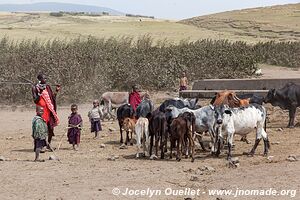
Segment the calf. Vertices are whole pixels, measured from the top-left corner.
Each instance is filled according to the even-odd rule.
[[[264,141],[264,155],[267,155],[270,146],[268,138],[266,133],[263,127],[265,122],[266,116],[266,111],[264,107],[256,104],[253,104],[246,107],[238,108],[230,108],[226,106],[222,105],[220,106],[214,107],[215,115],[215,127],[218,131],[218,146],[217,155],[221,154],[220,153],[220,148],[221,140],[225,134],[227,136],[228,150],[228,159],[230,159],[232,155],[231,154],[231,150],[233,139],[234,134],[238,134],[242,136],[246,135],[255,129],[256,129],[256,138],[255,143],[252,149],[248,155],[254,155],[256,149],[262,137]]]
[[[214,139],[215,141],[215,132],[214,125],[215,121],[214,114],[213,106],[209,105],[211,106],[205,106],[195,110],[193,110],[186,108],[179,109],[173,106],[170,106],[166,108],[166,117],[168,121],[175,118],[180,114],[186,112],[190,112],[194,114],[195,116],[195,132],[200,134],[195,134],[198,138],[200,144],[203,150],[205,150],[205,148],[203,144],[201,135],[204,132],[209,132],[209,133],[211,137],[212,144],[215,144]],[[216,149],[213,145],[211,149],[212,153],[215,153]]]
[[[123,128],[123,122],[125,118],[133,118],[134,114],[134,111],[131,105],[129,104],[125,104],[121,106],[117,109],[117,117],[120,130],[120,143],[123,143],[123,134],[122,134],[124,129]],[[127,135],[129,134],[127,131]]]
[[[184,141],[185,151],[186,159],[192,150],[193,153],[194,149],[194,145],[195,131],[195,123],[196,119],[194,114],[190,112],[185,112],[181,114],[179,114],[179,117],[183,117],[186,121],[187,125],[187,129],[190,131],[186,133],[188,134],[185,134]]]
[[[150,152],[151,158],[154,158],[158,156],[158,148],[162,149],[161,150],[161,159],[164,159],[164,152],[166,151],[167,147],[168,132],[167,129],[167,120],[165,114],[166,113],[161,112],[157,109],[149,115],[146,117],[149,118],[149,122],[150,142]],[[152,155],[153,143],[154,137],[155,139],[155,145],[156,149],[155,150],[155,154]],[[160,141],[160,145],[158,145],[159,143]]]
[[[179,116],[172,121],[171,125],[171,129],[170,134],[171,132],[170,139],[170,144],[171,142],[170,149],[170,159],[172,159],[172,150],[175,145],[176,145],[177,149],[177,155],[176,160],[180,161],[181,159],[182,148],[183,144],[187,145],[187,142],[183,141],[187,138],[189,145],[189,147],[192,151],[191,158],[192,156],[192,162],[194,162],[194,143],[192,133],[192,129],[193,125],[191,125],[195,123],[195,118],[192,117],[195,116],[191,113],[184,113],[183,115]]]
[[[149,122],[147,118],[140,117],[137,121],[135,125],[135,129],[137,145],[137,152],[136,156],[138,159],[139,155],[139,150],[141,146],[141,142],[143,145],[143,152],[145,156],[149,156],[148,147],[149,149]]]
[[[127,134],[126,133],[126,138],[125,145],[127,145],[127,143],[129,140],[131,145],[133,145],[132,140],[132,133],[135,132],[135,128],[136,120],[135,118],[125,118],[123,122],[123,127],[122,125],[123,130],[125,130]],[[130,141],[129,139],[129,132],[131,134]]]

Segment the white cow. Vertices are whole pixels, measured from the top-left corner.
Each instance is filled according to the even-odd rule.
[[[230,108],[226,106],[222,105],[220,106],[214,107],[215,115],[215,128],[218,129],[218,147],[217,156],[220,152],[221,140],[225,136],[227,136],[228,150],[228,159],[230,159],[232,155],[231,154],[231,149],[233,141],[234,134],[239,134],[237,135],[245,136],[251,132],[256,129],[256,138],[255,143],[252,149],[249,153],[249,155],[254,155],[256,149],[262,137],[264,141],[264,155],[267,155],[270,146],[267,134],[264,129],[264,125],[266,117],[266,111],[264,107],[260,105],[256,104],[251,104],[246,107],[234,108]]]
[[[145,156],[149,156],[149,131],[148,126],[149,128],[149,122],[147,118],[141,117],[140,117],[136,123],[135,125],[135,129],[137,145],[137,151],[136,158],[140,157],[139,156],[139,151],[141,146],[141,142],[143,145],[143,152]]]

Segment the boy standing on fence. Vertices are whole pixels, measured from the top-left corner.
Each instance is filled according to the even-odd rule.
[[[73,144],[73,150],[77,151],[79,147],[80,139],[80,135],[82,124],[82,119],[80,115],[80,114],[77,113],[78,109],[78,107],[76,104],[72,104],[71,107],[71,113],[69,117],[68,118],[68,135],[67,133],[69,144]]]
[[[93,108],[88,112],[88,116],[91,123],[91,132],[95,132],[95,136],[94,139],[97,139],[98,137],[98,132],[102,130],[101,124],[100,120],[103,115],[103,113],[99,107],[99,102],[98,100],[94,100],[93,103]]]
[[[47,125],[45,121],[42,117],[44,113],[44,109],[42,107],[38,106],[36,108],[36,113],[37,115],[33,118],[32,123],[32,136],[34,140],[35,162],[42,162],[46,160],[41,160],[39,159],[39,155],[43,147],[47,146],[47,142],[46,141],[48,134],[48,130]]]

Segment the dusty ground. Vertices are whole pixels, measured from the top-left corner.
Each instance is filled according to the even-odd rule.
[[[0,161],[0,199],[110,199],[147,199],[149,196],[112,196],[112,189],[117,187],[124,193],[126,188],[144,190],[161,190],[162,195],[152,197],[152,199],[184,199],[188,197],[195,199],[235,199],[234,196],[208,196],[209,190],[220,189],[233,190],[233,194],[238,189],[258,189],[295,190],[299,193],[300,181],[300,161],[292,162],[286,160],[289,155],[294,154],[300,159],[300,128],[289,129],[285,128],[288,122],[287,112],[267,106],[270,120],[267,131],[272,145],[270,151],[271,161],[262,156],[263,144],[260,144],[254,157],[248,157],[241,154],[251,149],[254,140],[255,134],[251,133],[248,137],[252,144],[247,144],[239,141],[240,137],[236,136],[234,141],[235,145],[234,156],[239,158],[241,164],[237,169],[228,168],[224,150],[220,158],[211,157],[208,152],[197,150],[195,163],[191,163],[189,159],[184,159],[180,162],[168,159],[164,160],[135,159],[136,146],[130,146],[126,149],[119,149],[119,135],[116,122],[107,121],[103,123],[104,130],[101,134],[102,138],[98,140],[92,139],[93,135],[89,131],[89,125],[87,115],[90,105],[79,105],[79,112],[82,116],[84,121],[84,129],[82,133],[81,146],[79,151],[73,151],[64,136],[62,147],[56,154],[62,162],[47,160],[43,163],[32,162],[34,155],[31,134],[31,120],[34,115],[34,109],[22,107],[15,108],[2,106],[0,112],[0,154],[10,161]],[[55,129],[56,136],[53,142],[53,146],[57,146],[62,135],[66,133],[67,117],[70,112],[68,106],[60,106],[58,112],[62,124]],[[169,196],[163,194],[168,187],[174,190],[189,188],[196,190],[200,188],[200,196],[193,196],[186,194],[177,196],[173,195]],[[240,196],[236,199],[300,199],[300,194],[296,194],[294,198],[290,196]],[[213,167],[216,171],[197,171],[197,169],[206,166]],[[161,101],[169,95],[155,95],[156,101]],[[46,160],[54,153],[47,152],[40,156]],[[114,161],[106,160],[113,155],[120,157]],[[202,100],[200,104],[204,105],[208,102]],[[100,144],[105,144],[105,148],[100,148]],[[108,131],[112,127],[117,131]],[[296,121],[300,122],[299,113]]]

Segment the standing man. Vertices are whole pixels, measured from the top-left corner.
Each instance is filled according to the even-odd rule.
[[[42,116],[42,117],[46,123],[48,128],[48,142],[50,145],[53,135],[54,137],[54,127],[58,125],[59,121],[59,119],[56,112],[56,96],[60,89],[59,85],[56,86],[56,90],[54,93],[51,88],[47,83],[47,78],[44,74],[40,74],[37,76],[38,82],[38,84],[34,85],[32,88],[32,92],[34,103],[38,106],[43,108],[44,112]]]
[[[132,88],[132,92],[129,95],[129,103],[133,108],[135,112],[136,110],[136,109],[141,102],[141,98],[138,90],[138,86],[136,85],[135,84]]]
[[[186,74],[187,73],[183,72],[181,77],[180,80],[180,86],[179,91],[186,90],[188,89],[188,80],[186,76]]]

